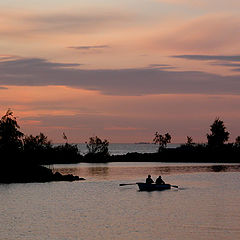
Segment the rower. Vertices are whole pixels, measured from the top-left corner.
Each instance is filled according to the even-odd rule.
[[[160,175],[156,180],[156,184],[158,185],[162,184],[166,184],[165,183],[162,179]]]
[[[151,184],[154,183],[153,178],[152,180],[151,175],[148,175],[147,179],[146,177],[146,182],[147,184]]]

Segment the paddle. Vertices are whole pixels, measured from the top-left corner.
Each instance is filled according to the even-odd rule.
[[[124,186],[131,185],[135,185],[137,183],[127,183],[125,184],[119,184],[119,186]],[[175,188],[179,188],[178,187],[177,185],[171,185],[171,187]]]
[[[137,183],[128,183],[126,184],[119,184],[119,186],[134,185]]]

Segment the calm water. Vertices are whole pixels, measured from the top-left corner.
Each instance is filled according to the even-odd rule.
[[[152,144],[137,144],[131,143],[133,144],[125,143],[110,143],[109,146],[109,151],[111,155],[120,155],[133,152],[144,153],[152,153],[157,152],[158,148],[158,145]],[[86,144],[77,144],[80,151],[83,154],[87,153],[87,151]],[[168,144],[167,147],[170,148],[174,148],[178,146],[180,146],[180,144]]]
[[[85,164],[53,166],[57,170],[67,173],[74,173],[88,179],[82,182],[61,182],[0,185],[0,239],[36,239],[71,240],[75,239],[92,240],[114,239],[119,240],[128,239],[171,240],[175,239],[182,240],[217,240],[222,239],[227,240],[240,239],[240,167],[235,165],[226,165],[222,166],[207,164],[122,163],[96,165]],[[136,185],[120,187],[118,183],[130,183],[144,180],[149,172],[155,179],[160,173],[164,180],[175,185],[179,185],[180,189],[173,189],[160,192],[139,192]]]

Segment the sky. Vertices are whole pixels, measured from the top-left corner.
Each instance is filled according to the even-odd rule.
[[[36,135],[43,131],[52,142],[64,142],[63,131],[71,143],[86,142],[91,136],[98,136],[103,139],[107,139],[110,143],[133,142],[151,142],[156,131],[162,134],[169,132],[174,143],[186,143],[186,137],[191,136],[194,142],[206,142],[206,135],[216,117],[222,119],[230,133],[230,142],[240,135],[240,40],[240,1],[236,0],[124,0],[120,1],[106,0],[93,0],[89,1],[75,0],[4,0],[0,4],[0,112],[2,117],[10,107],[16,117],[23,133]]]

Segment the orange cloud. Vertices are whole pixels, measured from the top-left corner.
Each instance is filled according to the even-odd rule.
[[[27,134],[39,134],[40,131],[44,133],[55,142],[63,141],[62,136],[63,130],[71,142],[86,142],[90,136],[97,135],[113,142],[124,142],[151,141],[155,131],[166,132],[170,132],[173,137],[173,142],[183,142],[189,135],[193,137],[195,141],[202,141],[206,140],[206,135],[210,125],[217,115],[223,119],[232,135],[233,140],[240,130],[239,125],[240,117],[239,108],[240,100],[240,96],[228,95],[172,94],[137,96],[132,97],[120,96],[105,96],[93,91],[87,91],[80,89],[74,89],[61,86],[55,87],[51,86],[41,87],[17,87],[7,86],[8,90],[2,90],[0,97],[1,105],[0,110],[2,116],[10,106],[19,122],[22,131]]]

